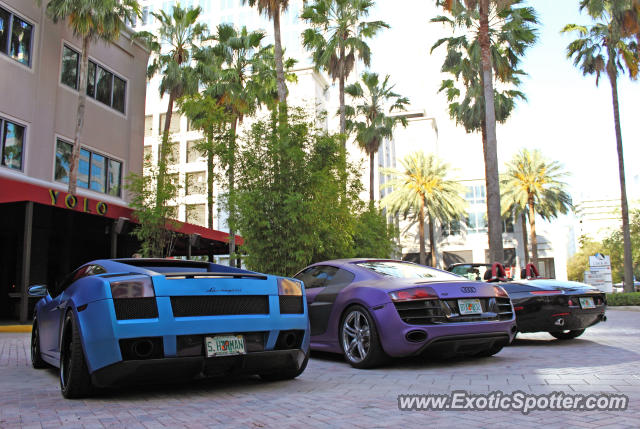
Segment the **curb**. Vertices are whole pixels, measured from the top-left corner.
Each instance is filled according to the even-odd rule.
[[[609,306],[608,304],[607,309],[607,311],[612,310],[627,311],[631,311],[640,312],[640,306]]]
[[[30,333],[32,329],[32,325],[3,325],[5,326],[0,326],[0,333]]]

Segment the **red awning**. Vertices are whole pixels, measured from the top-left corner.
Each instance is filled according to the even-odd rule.
[[[53,187],[47,187],[27,182],[11,179],[4,177],[0,177],[0,203],[5,203],[29,201],[84,213],[116,219],[123,217],[136,221],[132,208],[83,196],[74,196],[58,189]],[[166,226],[172,230],[184,234],[198,234],[205,239],[228,243],[229,239],[228,233],[178,221],[173,221]],[[242,237],[236,236],[236,244],[241,246],[244,242]]]

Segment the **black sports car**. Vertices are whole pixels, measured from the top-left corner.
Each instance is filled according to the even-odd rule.
[[[528,266],[526,272],[526,279],[515,281],[508,281],[503,267],[499,264],[454,264],[447,269],[452,272],[464,276],[482,276],[486,281],[499,283],[508,293],[512,301],[516,315],[516,320],[518,332],[548,332],[553,336],[559,339],[570,339],[575,338],[583,334],[586,328],[606,320],[605,312],[606,308],[606,295],[598,289],[583,283],[540,278],[534,266]]]

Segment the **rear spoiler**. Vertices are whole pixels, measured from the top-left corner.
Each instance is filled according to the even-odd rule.
[[[249,278],[261,280],[267,280],[268,276],[260,274],[251,273],[233,272],[178,272],[174,273],[161,273],[165,278],[170,279],[185,279],[208,278],[218,278],[222,277],[227,278]]]

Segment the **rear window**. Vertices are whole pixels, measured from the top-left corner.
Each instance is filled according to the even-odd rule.
[[[491,269],[491,266],[482,265],[474,266],[470,264],[468,265],[460,265],[453,267],[450,271],[455,274],[465,277],[470,280],[475,281],[482,281],[484,278],[487,271]]]
[[[441,280],[445,281],[454,280],[462,280],[459,276],[424,266],[406,262],[388,261],[370,261],[357,263],[356,265],[370,270],[385,277],[402,278],[417,278],[433,280]]]

